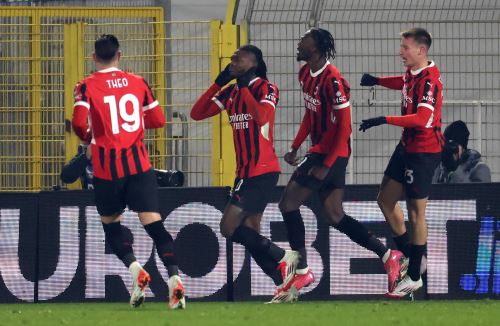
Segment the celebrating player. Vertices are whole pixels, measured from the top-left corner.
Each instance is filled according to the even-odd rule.
[[[314,192],[318,193],[323,205],[324,214],[329,224],[348,236],[356,243],[376,253],[382,260],[388,274],[389,290],[393,287],[400,269],[399,261],[402,256],[401,252],[388,249],[359,222],[344,212],[342,203],[344,192],[346,168],[350,154],[351,119],[349,98],[350,87],[336,67],[329,62],[329,58],[333,59],[335,55],[335,46],[333,37],[328,31],[320,28],[312,28],[301,37],[297,47],[297,60],[307,62],[299,69],[299,80],[303,93],[306,109],[301,125],[289,152],[284,155],[285,162],[297,167],[286,188],[280,202],[280,207],[287,229],[291,248],[299,252],[300,258],[291,288],[298,290],[311,284],[314,280],[313,274],[308,266],[305,245],[305,229],[299,208]],[[299,163],[296,152],[309,134],[311,138],[312,144],[303,160]]]
[[[236,176],[230,202],[226,205],[220,225],[223,236],[232,241],[244,245],[261,268],[273,280],[277,287],[272,303],[293,301],[296,297],[289,293],[288,288],[294,275],[298,254],[293,251],[285,251],[259,234],[262,215],[278,181],[280,170],[279,163],[273,145],[274,121],[276,107],[279,98],[278,87],[267,80],[267,68],[260,49],[252,45],[246,45],[239,48],[231,57],[231,62],[219,75],[212,86],[204,92],[194,105],[191,112],[191,118],[195,120],[205,119],[217,115],[226,109],[232,127],[237,164]],[[222,88],[236,77],[236,83]]]
[[[363,120],[359,129],[363,131],[378,125],[387,124],[403,127],[402,137],[393,154],[384,173],[378,196],[378,203],[395,236],[394,240],[399,248],[409,260],[408,274],[402,274],[393,291],[389,291],[388,297],[402,297],[415,291],[422,287],[421,272],[421,260],[426,251],[427,231],[425,212],[433,174],[440,161],[440,155],[444,141],[441,132],[442,83],[439,70],[434,62],[428,60],[428,52],[432,42],[431,35],[423,28],[414,28],[401,33],[400,56],[407,69],[404,75],[389,77],[377,77],[367,74],[362,75],[361,86],[369,86],[380,85],[388,88],[402,91],[401,116],[384,116]],[[407,209],[412,232],[410,239],[405,226],[403,213],[398,202],[406,193]]]
[[[120,220],[125,207],[137,212],[143,226],[156,245],[157,251],[170,276],[168,281],[169,295],[169,308],[185,308],[184,288],[178,273],[178,268],[173,249],[173,239],[164,227],[159,212],[156,176],[152,169],[143,140],[145,128],[162,128],[165,123],[165,118],[158,102],[154,97],[149,86],[143,78],[120,70],[118,66],[121,55],[117,38],[112,35],[102,35],[95,42],[95,50],[93,57],[97,71],[76,85],[74,109],[72,123],[76,134],[82,139],[92,144],[92,163],[94,170],[94,191],[97,210],[101,217],[107,244],[129,269],[133,278],[133,286],[130,303],[134,308],[139,306],[145,301],[145,290],[151,279],[149,275],[135,258],[132,247],[122,231]]]

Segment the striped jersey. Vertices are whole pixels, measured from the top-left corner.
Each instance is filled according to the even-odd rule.
[[[231,84],[211,99],[217,104],[221,110],[226,110],[233,130],[233,135],[237,164],[236,176],[241,179],[248,178],[271,172],[280,172],[279,164],[273,144],[274,122],[274,111],[270,116],[269,121],[260,127],[253,118],[242,99],[242,95],[237,85]],[[262,102],[270,104],[275,109],[279,99],[279,92],[277,86],[265,79],[258,77],[250,82],[248,88],[251,94],[257,102]]]
[[[144,134],[144,112],[157,108],[159,104],[153,95],[151,89],[142,77],[113,68],[109,68],[92,74],[76,85],[74,95],[74,110],[88,110],[88,115],[92,148],[92,162],[95,177],[107,180],[115,180],[126,176],[144,172],[151,168],[146,148],[143,142]]]
[[[417,110],[422,109],[431,110],[432,113],[425,127],[409,128],[404,128],[403,131],[401,141],[407,152],[412,153],[418,153],[422,152],[429,153],[440,153],[444,142],[441,130],[442,123],[441,118],[441,109],[443,98],[443,85],[441,79],[440,73],[434,62],[430,62],[428,66],[416,71],[408,69],[403,77],[403,81],[401,115],[408,115],[417,113]]]
[[[305,109],[304,117],[302,121],[302,125],[291,148],[297,149],[307,136],[305,133],[309,133],[312,144],[308,151],[317,153],[326,154],[337,151],[339,156],[344,157],[350,157],[350,136],[352,131],[350,122],[342,126],[337,123],[335,111],[344,110],[350,110],[350,88],[348,83],[337,68],[328,61],[327,61],[323,67],[314,73],[312,72],[309,64],[304,64],[299,71],[299,80],[303,94]],[[343,143],[337,144],[338,148],[333,148],[334,146],[338,128],[345,128],[349,130],[342,130],[349,135]]]

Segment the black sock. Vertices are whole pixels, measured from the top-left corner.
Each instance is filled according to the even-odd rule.
[[[307,253],[305,247],[298,250],[300,257],[299,256],[299,261],[297,265],[297,269],[303,269],[307,267],[308,267],[307,260]]]
[[[421,264],[422,258],[426,251],[426,245],[417,245],[411,244],[411,250],[410,257],[409,261],[408,274],[413,281],[417,281],[420,279],[421,273],[420,275]]]
[[[281,273],[277,268],[278,264],[275,260],[265,253],[258,252],[254,252],[250,251],[251,255],[260,268],[264,271],[263,272],[271,278],[276,286],[281,285],[283,281]]]
[[[403,253],[406,257],[410,257],[410,251],[411,253],[410,244],[410,239],[408,233],[409,232],[406,232],[399,236],[393,237],[394,242],[396,243],[397,249]]]
[[[377,254],[381,259],[387,251],[387,247],[379,240],[371,234],[363,224],[346,214],[337,225],[333,225],[334,228],[345,234],[353,241],[363,247]]]
[[[307,261],[307,257],[305,249],[305,228],[304,223],[299,210],[287,212],[281,212],[287,229],[289,244],[290,242],[291,249],[299,252],[301,257],[297,266],[297,269],[302,269],[308,267]]]
[[[148,234],[153,240],[155,244],[158,254],[168,272],[169,276],[178,275],[178,268],[176,259],[174,253],[174,246],[173,239],[166,229],[161,221],[157,221],[144,226],[144,228]]]
[[[264,237],[257,232],[253,229],[241,224],[234,232],[231,238],[232,241],[239,243],[245,246],[250,252],[268,254],[271,258],[277,262],[282,259],[285,254],[285,251],[277,246],[268,239]]]
[[[133,252],[132,243],[131,239],[127,239],[124,233],[120,222],[116,222],[114,223],[106,224],[102,223],[103,227],[106,241],[114,253],[125,265],[128,268],[136,259]]]

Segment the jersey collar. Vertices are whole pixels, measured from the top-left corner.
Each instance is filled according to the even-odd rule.
[[[109,68],[108,68],[97,71],[99,73],[107,73],[112,72],[121,71],[121,70],[115,67],[111,67]]]
[[[258,80],[262,78],[259,77],[257,77],[253,79],[249,82],[248,86],[250,86],[256,82]],[[235,85],[236,89],[239,89],[236,83]]]
[[[249,86],[256,82],[256,81],[260,79],[260,77],[257,77],[253,79],[249,82]]]
[[[310,73],[311,77],[316,77],[322,73],[330,63],[328,59],[325,64],[322,68],[315,72],[313,73],[310,69]]]
[[[424,70],[428,68],[434,67],[435,65],[436,64],[432,61],[430,61],[430,63],[426,66],[420,69],[416,70],[410,70],[411,74],[414,76],[418,75],[419,74]]]

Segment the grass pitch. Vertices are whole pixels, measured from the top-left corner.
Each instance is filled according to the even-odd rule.
[[[168,311],[165,303],[147,303],[139,309],[131,309],[127,303],[82,303],[60,304],[0,304],[0,326],[25,325],[69,325],[114,326],[139,325],[143,326],[156,325],[168,326],[179,325],[234,325],[239,326],[250,325],[255,326],[274,325],[279,326],[300,325],[304,326],[323,325],[401,325],[405,326],[414,325],[422,326],[427,325],[500,325],[500,301],[486,300],[476,301],[422,301],[416,302],[400,301],[357,301],[301,302],[294,304],[265,305],[260,302],[242,303],[187,303],[187,309],[183,311]]]

